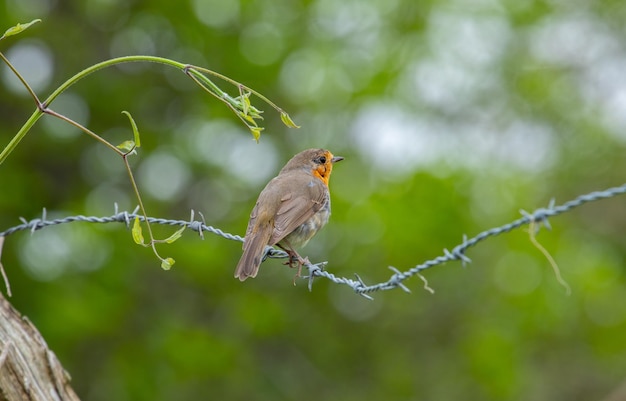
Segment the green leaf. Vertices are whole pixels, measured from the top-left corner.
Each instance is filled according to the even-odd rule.
[[[256,142],[258,143],[261,135],[261,130],[262,132],[263,128],[257,127],[253,127],[249,126],[249,128]]]
[[[144,245],[144,238],[142,233],[142,229],[139,217],[137,216],[136,216],[133,224],[132,231],[132,236],[135,243],[140,245]]]
[[[250,110],[251,104],[250,100],[249,99],[251,93],[249,92],[242,92],[238,99],[241,101],[242,107],[242,111],[244,115],[248,115]]]
[[[248,113],[251,116],[256,119],[260,119],[263,120],[263,117],[260,115],[264,112],[263,111],[258,109],[255,107],[251,105],[250,105]]]
[[[173,258],[167,257],[169,258],[162,259],[161,268],[165,270],[169,270],[175,263],[175,261]]]
[[[38,22],[41,22],[41,19],[35,19],[30,22],[25,24],[21,24],[19,23],[16,25],[6,30],[2,37],[0,37],[0,41],[6,37],[12,36],[18,34],[27,29],[34,24]]]
[[[173,243],[181,237],[183,232],[186,228],[186,226],[183,226],[169,237],[163,241],[169,244]]]
[[[136,146],[135,142],[131,140],[128,140],[116,146],[118,148],[126,152],[130,152],[134,150],[136,147]]]
[[[132,127],[134,138],[135,147],[138,148],[141,146],[140,143],[140,136],[137,125],[136,124],[130,113],[126,111],[122,111],[122,114],[124,114],[128,117]]]
[[[257,124],[253,117],[249,115],[244,114],[241,112],[239,112],[239,114],[244,120],[248,122],[254,126],[257,126]]]
[[[299,128],[301,127],[295,124],[295,123],[287,113],[283,111],[281,111],[281,119],[284,124],[288,127],[293,128]]]

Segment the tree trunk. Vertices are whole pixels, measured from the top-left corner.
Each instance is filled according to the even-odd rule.
[[[70,378],[68,373],[64,370],[56,356],[48,347],[44,339],[35,327],[26,317],[22,317],[0,293],[0,401],[41,401],[48,400],[61,401],[78,401],[79,399],[69,384]]]

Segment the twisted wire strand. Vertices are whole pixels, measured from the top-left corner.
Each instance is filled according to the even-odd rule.
[[[464,237],[463,242],[450,250],[444,249],[443,254],[407,270],[402,271],[390,266],[393,273],[387,281],[367,286],[358,275],[353,279],[337,276],[324,269],[329,262],[308,263],[304,265],[310,273],[303,278],[307,279],[311,290],[314,277],[323,277],[337,284],[346,285],[350,287],[358,294],[371,299],[370,293],[400,288],[406,292],[411,292],[403,283],[407,279],[416,275],[422,277],[421,272],[427,269],[447,262],[459,260],[464,264],[472,262],[465,254],[467,250],[490,237],[497,236],[529,224],[533,222],[539,223],[550,229],[548,218],[565,213],[584,204],[617,196],[626,193],[626,184],[582,195],[557,206],[551,201],[547,208],[540,208],[531,213],[521,210],[522,217],[504,225],[486,230],[471,238]],[[43,228],[56,225],[75,222],[102,223],[123,223],[128,227],[137,217],[141,222],[147,219],[136,210],[132,212],[123,211],[119,212],[115,204],[115,213],[110,216],[101,217],[80,215],[48,220],[44,209],[41,218],[36,218],[28,221],[21,217],[22,224],[10,228],[0,233],[0,237],[6,237],[17,232],[28,230],[32,233]],[[230,240],[243,242],[243,237],[225,232],[220,229],[205,224],[204,217],[200,214],[202,220],[196,220],[192,209],[190,221],[176,220],[152,217],[148,217],[147,221],[152,224],[176,226],[184,226],[199,233],[202,238],[204,233],[208,232]],[[275,258],[288,258],[287,252],[267,246],[266,251],[266,257]]]

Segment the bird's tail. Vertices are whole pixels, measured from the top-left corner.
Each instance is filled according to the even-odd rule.
[[[245,237],[243,247],[243,254],[237,265],[235,272],[234,277],[242,281],[250,277],[254,278],[257,274],[264,255],[265,247],[267,246],[271,236],[272,230],[267,227],[264,229],[260,229],[253,233],[251,233]]]

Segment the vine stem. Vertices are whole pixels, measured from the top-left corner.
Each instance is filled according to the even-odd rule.
[[[104,68],[124,63],[133,62],[153,62],[168,65],[181,70],[185,69],[186,64],[181,63],[170,59],[154,56],[139,55],[119,57],[104,61],[89,67],[81,71],[70,78],[58,87],[45,101],[41,102],[21,75],[1,52],[0,57],[17,76],[27,89],[37,104],[37,108],[25,123],[2,151],[0,154],[0,165],[5,161],[8,156],[17,146],[42,115],[46,113],[47,107],[61,94],[78,81],[95,72]],[[102,138],[96,136],[96,139],[109,146]]]

